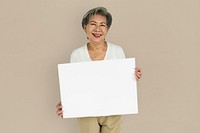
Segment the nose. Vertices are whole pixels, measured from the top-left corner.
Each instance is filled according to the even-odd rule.
[[[95,31],[100,31],[101,30],[100,26],[96,25],[95,27]]]

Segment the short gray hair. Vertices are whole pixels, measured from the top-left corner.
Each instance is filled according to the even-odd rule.
[[[106,22],[108,29],[109,29],[112,23],[112,15],[108,12],[106,8],[102,7],[98,7],[94,8],[90,10],[83,16],[82,21],[82,26],[84,29],[84,25],[87,25],[89,21],[90,17],[94,16],[95,15],[99,15],[107,17],[106,18]]]

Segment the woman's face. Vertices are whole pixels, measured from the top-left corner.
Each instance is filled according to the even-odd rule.
[[[106,35],[107,35],[108,30],[106,21],[106,17],[104,16],[99,15],[96,15],[92,16],[89,20],[88,24],[84,26],[84,30],[87,35],[88,39],[89,39],[89,43],[104,43]]]

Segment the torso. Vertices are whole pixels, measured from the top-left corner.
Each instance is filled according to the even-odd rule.
[[[107,42],[105,43],[108,44],[104,46],[107,46],[97,52],[95,52],[91,50],[88,49],[88,44],[85,45],[81,47],[74,50],[71,55],[70,61],[71,63],[80,62],[92,61],[105,60],[116,59],[120,59],[125,58],[125,55],[122,48],[120,46]]]

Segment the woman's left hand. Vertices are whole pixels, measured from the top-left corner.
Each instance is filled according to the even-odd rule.
[[[142,72],[141,68],[137,67],[135,68],[135,72],[136,80],[137,80],[141,79],[142,73]]]

